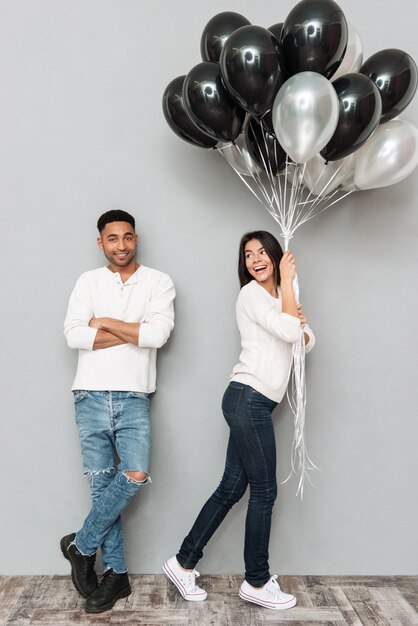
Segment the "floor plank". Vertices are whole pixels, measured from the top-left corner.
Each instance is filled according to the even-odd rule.
[[[389,620],[384,615],[378,604],[374,599],[371,593],[371,588],[363,586],[349,586],[343,585],[342,587],[351,605],[359,617],[361,622],[365,626],[371,626],[375,625],[382,626],[391,626]]]
[[[400,591],[394,587],[376,587],[370,588],[370,592],[379,607],[380,611],[391,624],[395,626],[418,626],[418,616],[416,612],[409,603],[402,595]]]
[[[353,576],[280,576],[278,580],[284,591],[294,593],[298,600],[297,606],[287,611],[272,611],[241,600],[237,594],[243,575],[202,576],[198,583],[208,591],[208,599],[202,603],[187,602],[181,597],[172,583],[162,575],[130,575],[132,594],[116,603],[114,609],[97,615],[88,614],[84,610],[84,601],[75,590],[69,576],[0,576],[0,626],[133,626],[137,625],[160,626],[253,626],[286,624],[296,626],[418,626],[418,576],[401,577]]]

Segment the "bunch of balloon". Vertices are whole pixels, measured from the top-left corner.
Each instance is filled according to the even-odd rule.
[[[279,225],[286,249],[297,228],[354,191],[381,187],[399,182],[411,173],[418,163],[418,130],[406,120],[395,119],[411,101],[417,88],[417,66],[406,52],[396,49],[385,49],[374,54],[364,62],[361,39],[353,26],[348,24],[341,8],[332,0],[301,0],[290,12],[284,22],[265,28],[253,25],[239,13],[225,12],[215,15],[204,28],[201,39],[202,62],[194,66],[187,75],[177,77],[167,87],[163,96],[163,111],[169,126],[183,139],[196,146],[218,150],[261,204],[267,209]],[[309,458],[304,441],[305,395],[303,334],[295,348],[291,390],[288,396],[295,419],[295,436],[292,454],[292,470],[300,475],[298,492],[303,493],[304,480],[315,466]]]
[[[199,147],[217,149],[280,225],[286,248],[297,227],[352,191],[394,184],[409,175],[418,163],[417,129],[405,120],[393,120],[411,101],[417,86],[417,67],[408,53],[395,49],[381,50],[364,62],[361,39],[353,26],[348,24],[340,7],[332,0],[302,0],[291,11],[284,22],[275,24],[267,29],[253,25],[242,15],[232,12],[216,14],[204,28],[201,39],[202,62],[193,67],[188,74],[175,78],[166,88],[163,98],[163,110],[170,127],[183,139]]]

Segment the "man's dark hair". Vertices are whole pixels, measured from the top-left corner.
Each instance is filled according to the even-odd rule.
[[[132,225],[135,232],[135,221],[134,217],[125,211],[120,209],[114,209],[106,212],[100,216],[97,223],[97,227],[100,234],[106,225],[107,224],[113,222],[127,222]]]
[[[251,240],[255,239],[259,241],[264,248],[269,258],[273,263],[277,285],[280,285],[280,271],[279,266],[283,253],[281,246],[275,237],[267,231],[255,231],[244,234],[240,242],[238,268],[238,272],[241,288],[254,279],[249,272],[246,266],[245,255],[245,245]]]

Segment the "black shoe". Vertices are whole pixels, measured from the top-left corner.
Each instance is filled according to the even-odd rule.
[[[100,582],[99,588],[95,591],[87,598],[85,608],[88,613],[98,613],[103,612],[112,608],[117,600],[129,596],[131,593],[131,588],[127,573],[119,574],[115,573],[112,569],[108,569],[104,574]]]
[[[88,556],[83,556],[72,543],[77,535],[73,533],[62,538],[60,542],[61,551],[66,559],[70,561],[71,565],[71,575],[74,586],[81,595],[86,598],[98,588],[98,583],[97,576],[94,570],[96,555]]]

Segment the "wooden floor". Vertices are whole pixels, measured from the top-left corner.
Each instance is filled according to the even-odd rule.
[[[0,625],[58,626],[79,625],[137,625],[248,626],[284,624],[315,626],[320,625],[346,625],[418,626],[418,577],[335,577],[293,576],[278,578],[283,590],[294,593],[298,600],[298,605],[292,609],[281,611],[268,610],[242,601],[237,594],[242,576],[202,576],[198,583],[208,590],[208,599],[201,603],[192,603],[184,601],[164,575],[131,575],[131,583],[133,592],[131,596],[116,603],[114,609],[98,615],[88,615],[83,608],[84,602],[74,589],[69,576],[54,576],[0,577]]]

